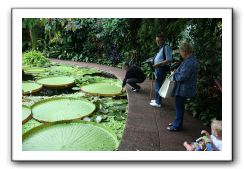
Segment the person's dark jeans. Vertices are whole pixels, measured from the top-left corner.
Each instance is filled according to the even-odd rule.
[[[187,97],[177,96],[175,97],[176,113],[175,120],[173,122],[173,128],[176,129],[181,129],[183,125],[183,121],[184,115],[185,105]]]
[[[137,83],[141,83],[145,80],[142,79],[130,78],[126,80],[127,85],[128,84],[135,89],[139,90],[141,88],[138,84],[137,86]]]
[[[166,75],[166,74],[163,68],[159,68],[156,72],[155,70],[155,74],[156,78],[155,76],[154,89],[154,93],[155,99],[157,104],[161,104],[161,101],[162,99],[158,92],[159,92],[160,89],[165,79]]]

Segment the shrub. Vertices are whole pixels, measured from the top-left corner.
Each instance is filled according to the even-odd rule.
[[[25,52],[22,57],[22,61],[23,65],[29,65],[35,67],[44,66],[48,65],[49,61],[41,52],[33,50],[32,50],[28,52]]]

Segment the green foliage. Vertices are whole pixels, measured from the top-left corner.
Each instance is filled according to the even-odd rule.
[[[75,79],[71,77],[67,76],[57,76],[53,77],[49,77],[38,79],[35,81],[39,84],[41,84],[46,87],[57,88],[62,87],[66,87],[70,86],[74,84],[74,81]]]
[[[94,83],[92,84],[86,85],[81,87],[81,89],[82,91],[87,93],[91,95],[106,96],[112,96],[121,95],[121,85],[117,85],[113,83]]]
[[[45,124],[37,127],[29,131],[23,135],[22,143],[22,147],[23,151],[112,151],[117,149],[118,145],[118,141],[116,137],[113,132],[103,126],[88,122],[57,122],[59,123]]]
[[[22,105],[22,124],[26,123],[30,118],[31,114],[31,110],[28,106]]]
[[[39,46],[42,46],[39,43],[40,40],[39,39],[41,32],[41,27],[43,26],[40,21],[40,19],[36,18],[23,18],[22,22],[23,34],[23,38],[24,42],[23,44],[23,48],[27,48],[25,47],[27,46],[33,50],[35,50],[39,49]]]
[[[146,76],[146,77],[150,79],[152,77],[150,77],[152,73],[152,71],[149,65],[147,64],[149,63],[143,63],[141,67],[142,70]]]
[[[45,102],[45,100],[50,99],[56,100],[62,97],[74,99],[80,99],[84,100],[85,99],[91,102],[96,105],[95,111],[87,117],[83,118],[82,121],[88,121],[98,123],[102,125],[111,129],[116,135],[120,141],[125,127],[125,122],[127,115],[127,103],[126,96],[112,97],[95,97],[87,95],[78,90],[74,90],[75,93],[71,94],[65,94],[49,96],[50,97],[44,96],[32,96],[34,95],[27,96],[23,96],[22,103],[28,107],[32,107],[39,103]],[[117,79],[110,78],[98,76],[101,72],[94,69],[90,69],[73,66],[64,65],[56,64],[51,63],[51,66],[47,68],[47,72],[41,74],[43,79],[51,76],[63,75],[75,77],[75,83],[77,87],[74,88],[79,88],[81,86],[93,83],[112,83],[121,86],[121,81]],[[38,126],[44,124],[39,122],[32,118],[26,123],[22,127],[22,132],[23,134],[32,129]],[[61,109],[62,110],[61,114],[66,114],[65,108],[60,108],[60,106],[54,106],[58,107],[58,111],[54,111],[60,114]],[[47,110],[51,110],[51,106],[49,104],[48,108],[44,108],[43,111],[41,110],[42,113]],[[92,75],[95,73],[96,76]],[[67,107],[71,105],[65,106]]]
[[[23,125],[22,126],[22,134],[26,133],[27,131],[31,130],[31,129],[36,127],[42,125],[42,123],[37,121],[32,118],[33,119],[31,119]]]
[[[122,99],[118,100],[111,98],[105,98],[93,97],[92,100],[93,103],[96,104],[97,109],[95,113],[91,116],[90,120],[92,121],[96,121],[97,117],[102,117],[101,121],[99,123],[110,128],[111,129],[115,132],[119,140],[121,139],[124,131],[125,126],[125,122],[127,115],[127,103],[128,103],[126,99]]]
[[[38,84],[34,82],[22,82],[22,94],[26,95],[24,94],[30,94],[40,91],[42,89],[42,85]]]
[[[222,22],[221,19],[197,19],[191,20],[188,24],[188,37],[194,44],[195,51],[200,67],[197,84],[197,94],[195,98],[190,100],[187,105],[187,110],[193,113],[194,116],[200,118],[204,123],[206,125],[210,124],[210,120],[213,118],[222,119],[222,93],[218,90],[216,85],[214,81],[216,79],[222,79],[222,26],[221,27]]]
[[[48,57],[71,60],[76,61],[89,62],[113,66],[121,67],[121,63],[128,62],[136,64],[140,66],[148,77],[150,77],[151,71],[149,67],[144,61],[150,57],[154,57],[158,49],[155,39],[157,33],[164,32],[167,36],[166,42],[172,47],[174,54],[173,59],[179,60],[179,55],[175,54],[181,41],[189,41],[194,44],[195,54],[200,64],[197,86],[197,99],[190,99],[187,106],[187,110],[192,113],[197,117],[203,120],[205,124],[209,123],[210,119],[217,114],[220,119],[222,111],[221,92],[212,92],[216,86],[214,82],[215,79],[222,79],[222,20],[217,18],[59,18],[27,19],[23,20],[23,30],[32,27],[39,27],[40,43],[39,47],[42,51]],[[76,80],[77,84],[83,85],[93,81],[98,82],[91,77],[81,78],[76,75]],[[23,44],[29,44],[28,40],[23,38]]]
[[[33,105],[32,106],[32,110],[33,118],[41,122],[51,122],[64,121],[78,119],[82,118],[91,114],[95,109],[95,105],[87,100],[68,97],[69,98],[63,97],[59,97],[55,98],[52,98],[43,100],[38,102]]]
[[[35,67],[46,66],[50,63],[49,62],[47,58],[40,52],[38,51],[32,50],[28,52],[25,52],[22,57],[22,61],[23,65],[27,65]]]

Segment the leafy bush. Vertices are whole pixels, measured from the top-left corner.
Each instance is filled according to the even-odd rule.
[[[45,66],[49,64],[49,60],[40,52],[39,51],[31,50],[31,51],[24,53],[22,57],[22,61],[23,65],[29,65],[34,67]]]
[[[186,109],[190,112],[196,117],[203,121],[204,125],[209,125],[212,118],[222,119],[222,93],[218,90],[216,85],[214,81],[216,79],[222,79],[222,23],[221,19],[195,19],[187,23],[189,30],[189,36],[190,40],[194,42],[195,53],[197,57],[200,67],[197,84],[197,93],[195,98],[190,99],[188,103]]]

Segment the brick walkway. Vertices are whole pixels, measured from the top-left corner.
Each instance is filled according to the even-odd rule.
[[[206,128],[209,132],[209,127],[203,126],[201,122],[194,118],[190,114],[186,112],[184,118],[184,124],[182,132],[170,132],[166,130],[167,124],[174,119],[175,112],[174,105],[174,98],[167,99],[163,99],[163,103],[161,108],[154,108],[149,105],[150,100],[149,96],[150,90],[150,81],[146,80],[142,85],[141,83],[142,90],[138,93],[134,93],[127,89],[128,99],[128,115],[126,123],[126,127],[119,148],[120,151],[183,151],[186,149],[181,144],[186,140],[190,142],[194,140],[200,136],[200,131]],[[77,62],[54,59],[51,59],[51,61],[65,64],[74,65],[91,68],[95,68],[101,70],[114,74],[118,78],[122,80],[124,78],[125,72],[120,69],[112,67],[90,63]]]

